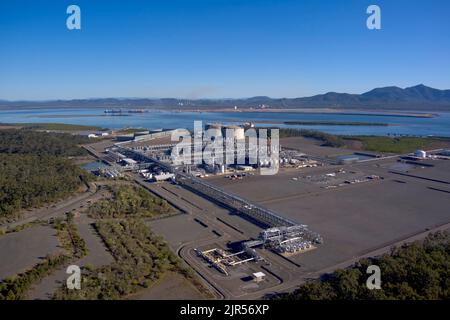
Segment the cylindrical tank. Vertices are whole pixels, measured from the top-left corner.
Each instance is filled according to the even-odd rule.
[[[245,140],[245,131],[243,127],[236,126],[235,130],[234,128],[235,138],[237,140]]]
[[[222,135],[222,125],[220,124],[206,124],[205,127],[205,134],[209,137],[221,137]]]

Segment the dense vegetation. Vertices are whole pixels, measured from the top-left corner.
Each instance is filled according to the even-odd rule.
[[[66,158],[72,156],[85,155],[85,150],[79,147],[79,143],[86,142],[83,138],[66,134],[47,133],[24,130],[0,130],[0,218],[11,217],[22,209],[38,206],[64,198],[78,189],[83,181],[90,179],[90,175],[73,164]]]
[[[25,298],[27,292],[31,286],[61,267],[74,260],[83,257],[87,252],[87,248],[84,240],[80,237],[74,224],[69,221],[63,221],[57,220],[52,225],[57,231],[58,240],[66,252],[46,256],[43,261],[39,263],[29,270],[14,277],[7,278],[0,283],[0,300],[20,300]]]
[[[56,156],[74,156],[85,155],[88,153],[83,149],[78,146],[83,143],[87,143],[89,140],[83,137],[64,133],[54,133],[38,132],[30,130],[0,130],[0,153],[17,154],[49,155]]]
[[[314,130],[298,129],[284,128],[279,129],[279,138],[296,137],[300,136],[307,138],[312,138],[323,142],[323,146],[337,147],[341,147],[345,145],[345,141],[341,137]]]
[[[55,294],[54,299],[118,299],[135,292],[140,289],[148,287],[161,277],[165,272],[170,271],[180,272],[186,276],[190,274],[188,270],[181,266],[180,260],[173,253],[162,239],[152,233],[142,220],[138,219],[120,220],[101,220],[96,223],[96,228],[103,240],[115,259],[115,262],[110,265],[96,268],[88,267],[83,268],[81,290],[69,290],[63,286]]]
[[[102,128],[95,126],[80,125],[60,123],[13,123],[11,124],[0,124],[2,126],[20,127],[21,128],[35,130],[45,130],[66,131],[72,131],[95,130],[103,130]]]
[[[174,212],[172,207],[168,204],[166,200],[154,196],[142,187],[130,185],[119,185],[111,188],[113,195],[112,199],[98,201],[89,207],[89,215],[94,218],[113,218],[136,217],[153,217],[170,214]]]
[[[0,217],[10,217],[21,209],[40,206],[46,203],[55,201],[63,198],[69,195],[78,189],[83,178],[87,180],[89,176],[86,172],[74,165],[68,160],[60,157],[31,155],[0,154]]]
[[[305,284],[291,294],[283,294],[277,298],[282,299],[305,300],[350,300],[373,299],[399,299],[403,300],[430,299],[450,299],[450,232],[440,233],[429,235],[425,240],[412,243],[398,248],[394,248],[390,254],[386,254],[378,258],[364,259],[354,266],[345,270],[339,270],[319,281],[315,281]],[[381,290],[370,290],[365,286],[368,276],[366,272],[368,265],[379,265],[381,272]]]

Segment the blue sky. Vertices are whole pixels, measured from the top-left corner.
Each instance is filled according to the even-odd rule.
[[[129,1],[71,0],[43,0],[31,1],[0,1],[0,99],[61,99],[103,97],[170,97],[193,98],[240,97],[263,95],[275,97],[291,97],[306,96],[331,91],[359,93],[381,86],[395,85],[405,87],[421,83],[442,89],[450,88],[450,0],[341,0],[337,1],[317,0],[292,1],[284,0],[191,0]],[[366,28],[366,8],[371,4],[378,4],[382,11],[382,30],[372,31]],[[72,3],[81,7],[82,30],[70,32],[66,27],[66,9]]]

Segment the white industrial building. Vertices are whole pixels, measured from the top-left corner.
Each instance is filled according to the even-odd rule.
[[[213,123],[215,124],[206,124],[205,126],[205,130],[208,131],[208,136],[221,137],[228,139],[245,140],[245,130],[243,127],[236,125],[228,125]]]
[[[175,175],[172,173],[163,173],[161,174],[155,175],[153,176],[153,180],[157,182],[160,181],[164,181],[169,180],[175,178]]]
[[[256,282],[260,282],[264,280],[266,276],[265,273],[261,272],[255,272],[257,273],[253,273],[253,278]]]

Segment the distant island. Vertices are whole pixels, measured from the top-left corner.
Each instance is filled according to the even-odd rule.
[[[198,99],[194,100],[171,98],[106,98],[38,101],[14,101],[0,100],[0,109],[5,109],[23,107],[29,108],[50,107],[97,107],[109,110],[113,108],[140,110],[151,109],[177,110],[182,111],[201,111],[222,110],[239,111],[301,109],[317,109],[379,111],[386,110],[409,111],[450,111],[450,90],[439,90],[422,84],[404,89],[395,86],[378,88],[361,94],[354,94],[330,92],[309,97],[291,98],[274,98],[263,96],[233,99]]]

